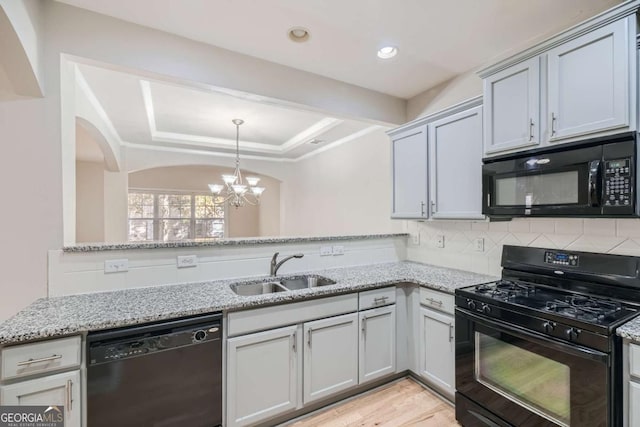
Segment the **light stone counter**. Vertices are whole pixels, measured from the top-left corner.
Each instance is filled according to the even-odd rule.
[[[0,325],[0,344],[9,344],[99,330],[133,325],[160,320],[221,311],[239,310],[267,305],[278,304],[386,286],[398,283],[413,283],[452,294],[456,288],[492,281],[496,277],[412,262],[388,263],[312,271],[305,274],[320,275],[334,280],[337,284],[309,289],[248,297],[236,295],[230,288],[229,284],[249,280],[269,280],[268,276],[171,285],[40,299]]]

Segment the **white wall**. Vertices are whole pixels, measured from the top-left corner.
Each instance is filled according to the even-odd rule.
[[[402,229],[401,221],[390,221],[391,207],[391,168],[389,139],[382,129],[378,129],[357,139],[293,164],[291,177],[283,182],[283,199],[285,215],[282,234],[291,236],[302,235],[358,234],[395,232]]]
[[[412,233],[420,233],[420,245],[408,244],[407,257],[411,260],[487,274],[499,275],[502,249],[503,244],[511,245],[528,246],[640,256],[640,219],[524,219],[518,218],[508,222],[462,221],[427,221],[423,222],[409,221],[405,223],[406,231]],[[484,238],[484,252],[475,251],[474,241],[476,238]],[[445,248],[436,248],[436,239],[438,235],[445,235]]]
[[[1,242],[0,270],[3,274],[0,283],[0,320],[5,319],[39,297],[46,296],[47,282],[47,250],[62,246],[62,230],[60,176],[60,157],[59,146],[52,134],[49,124],[52,118],[47,115],[44,98],[18,101],[0,102],[0,144],[2,163],[0,170],[0,186],[5,202],[0,210]]]
[[[429,115],[442,110],[466,100],[482,94],[482,80],[475,73],[475,69],[457,76],[452,79],[423,92],[408,100],[407,111],[407,117],[409,121],[421,117]]]
[[[38,0],[0,0],[0,58],[0,67],[7,78],[4,83],[10,82],[12,90],[17,97],[40,97],[43,93],[44,82],[42,58],[41,6],[42,2]],[[2,99],[11,99],[8,95]]]
[[[105,241],[105,207],[104,191],[105,187],[104,176],[104,164],[100,162],[96,162],[76,161],[76,194],[77,198],[76,207],[76,238],[78,243],[89,242],[101,242]]]

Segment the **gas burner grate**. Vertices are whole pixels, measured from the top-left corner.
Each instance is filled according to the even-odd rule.
[[[613,315],[617,312],[622,310],[622,303],[579,295],[566,296],[562,299],[555,299],[546,303],[545,310],[551,312],[581,320],[590,321],[594,321],[601,320]]]

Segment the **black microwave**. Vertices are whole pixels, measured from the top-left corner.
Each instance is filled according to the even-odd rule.
[[[483,160],[483,214],[494,218],[547,216],[618,217],[634,217],[638,214],[636,191],[637,185],[636,166],[636,133],[626,133],[613,137],[601,138],[544,149],[534,150]]]

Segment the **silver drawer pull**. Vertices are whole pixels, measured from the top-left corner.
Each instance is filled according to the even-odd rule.
[[[377,304],[385,303],[389,297],[388,296],[384,296],[382,297],[378,297],[374,298],[374,303]]]
[[[55,360],[63,358],[62,357],[62,355],[55,355],[55,354],[51,356],[38,359],[31,359],[24,361],[18,363],[17,366],[25,366],[37,363],[46,362]]]
[[[72,398],[72,390],[73,384],[72,380],[68,380],[67,382],[66,389],[66,402],[67,412],[71,412],[72,410],[73,399]]]
[[[441,306],[443,305],[443,301],[440,300],[436,300],[432,298],[426,298],[425,300],[433,304]]]

